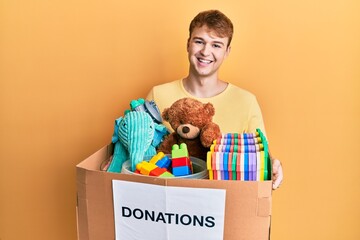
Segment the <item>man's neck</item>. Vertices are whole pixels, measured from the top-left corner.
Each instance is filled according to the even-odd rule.
[[[186,91],[187,91],[192,95],[195,97],[202,98],[207,98],[215,96],[219,94],[225,90],[228,84],[228,83],[225,82],[221,80],[216,76],[204,77],[195,77],[190,75],[183,79],[182,83]]]

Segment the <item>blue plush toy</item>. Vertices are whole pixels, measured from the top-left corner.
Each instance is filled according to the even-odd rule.
[[[130,159],[132,171],[136,170],[136,164],[142,162],[146,156],[151,157],[156,154],[156,148],[161,142],[163,138],[168,132],[165,126],[154,121],[150,114],[145,111],[126,111],[124,117],[121,117],[115,120],[115,124],[112,142],[115,144],[113,158],[107,172],[115,172],[119,173],[121,171],[122,165],[125,161]]]

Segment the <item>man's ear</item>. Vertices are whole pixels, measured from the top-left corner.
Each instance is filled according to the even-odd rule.
[[[188,38],[187,43],[187,48],[186,46],[187,52],[189,52],[189,48],[190,38]]]
[[[227,58],[230,53],[231,49],[231,46],[228,46],[226,50],[225,58]]]

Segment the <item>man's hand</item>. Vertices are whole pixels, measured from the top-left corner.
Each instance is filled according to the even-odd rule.
[[[283,180],[283,172],[281,162],[277,159],[273,159],[272,162],[272,174],[273,184],[273,188],[275,191],[279,187]]]

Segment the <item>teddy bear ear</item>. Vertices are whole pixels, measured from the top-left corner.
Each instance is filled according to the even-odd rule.
[[[165,121],[169,121],[169,108],[165,108],[162,113],[162,117]]]
[[[215,109],[211,103],[206,103],[204,106],[204,108],[205,112],[209,114],[210,116],[214,116],[215,112]]]

